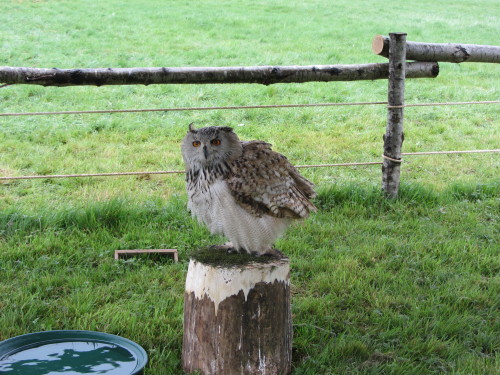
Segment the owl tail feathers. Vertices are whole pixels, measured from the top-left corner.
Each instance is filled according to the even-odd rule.
[[[293,177],[296,184],[293,189],[293,193],[295,196],[296,203],[292,209],[301,218],[307,218],[311,212],[317,212],[317,208],[315,206],[310,200],[316,197],[316,193],[314,189],[314,184],[302,176],[297,172]]]
[[[313,212],[315,213],[318,210],[316,206],[311,202],[307,199],[305,199],[305,204],[307,208],[308,212],[308,213]]]
[[[303,211],[302,210],[299,214],[301,218],[307,218],[311,212],[317,212],[317,209],[315,205],[306,198],[301,199],[303,206]]]
[[[293,219],[303,219],[308,217],[311,212],[317,212],[317,209],[313,203],[309,199],[309,197],[305,196],[302,191],[297,188],[298,187],[293,187],[291,191],[290,197],[291,198],[287,200],[287,204],[283,207],[278,208],[279,212],[278,217],[290,218]]]
[[[314,184],[310,181],[302,176],[295,167],[292,166],[293,169],[290,174],[294,181],[298,190],[301,194],[307,198],[312,198],[316,197],[316,193],[314,189]]]

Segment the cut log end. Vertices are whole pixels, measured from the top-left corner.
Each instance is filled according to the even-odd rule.
[[[288,374],[291,370],[292,325],[290,303],[290,271],[288,258],[270,260],[264,263],[246,262],[230,265],[205,263],[199,260],[191,259],[186,280],[184,311],[184,328],[182,360],[184,370],[187,374],[198,370],[203,374]]]
[[[373,38],[372,43],[372,50],[375,54],[387,57],[389,56],[389,45],[388,40],[385,36],[381,35],[377,35]]]

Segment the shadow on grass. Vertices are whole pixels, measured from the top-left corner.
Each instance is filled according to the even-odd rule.
[[[134,223],[138,225],[154,221],[172,222],[188,224],[189,216],[185,208],[185,203],[177,198],[173,199],[166,203],[162,201],[133,202],[129,200],[116,198],[103,202],[93,202],[83,207],[54,210],[50,208],[41,208],[36,215],[20,212],[14,208],[0,213],[0,237],[8,237],[16,234],[21,235],[49,229],[58,230],[76,229],[82,231],[94,231],[98,229],[116,230],[128,223]]]
[[[401,184],[398,199],[392,200],[386,199],[380,188],[373,186],[369,187],[359,186],[354,184],[346,185],[335,185],[331,188],[320,190],[316,199],[315,203],[320,210],[328,210],[338,206],[355,205],[369,207],[376,207],[379,209],[389,209],[394,205],[402,205],[413,206],[420,205],[430,207],[456,201],[476,201],[500,196],[500,183],[493,181],[489,183],[476,185],[460,184],[453,184],[445,190],[438,192],[428,187],[420,185]]]
[[[175,197],[166,202],[160,199],[143,202],[133,202],[129,200],[117,198],[102,202],[93,202],[83,207],[71,208],[63,208],[57,211],[52,208],[42,208],[34,215],[20,212],[14,207],[0,213],[0,236],[5,238],[15,235],[23,235],[48,229],[57,230],[77,229],[83,231],[93,231],[97,229],[116,230],[128,223],[141,224],[154,222],[161,223],[167,223],[177,227],[190,226],[190,217],[186,209],[185,198]],[[391,210],[395,205],[399,207],[403,206],[412,207],[420,205],[428,207],[456,201],[477,201],[500,196],[500,183],[496,182],[474,185],[454,184],[444,191],[437,192],[425,186],[405,184],[401,185],[399,197],[394,200],[387,200],[378,186],[336,185],[330,188],[320,190],[315,202],[319,210],[327,211],[340,207],[361,206],[378,212]]]

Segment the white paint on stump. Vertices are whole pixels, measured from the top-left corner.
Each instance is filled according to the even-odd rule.
[[[260,282],[269,283],[280,282],[290,285],[290,268],[288,260],[279,260],[266,263],[258,263],[247,265],[243,268],[239,268],[235,266],[228,268],[223,268],[201,263],[191,258],[186,280],[185,292],[189,293],[193,292],[197,299],[201,299],[205,296],[214,302],[215,308],[215,314],[217,315],[219,304],[227,298],[237,294],[242,290],[246,301],[249,292]]]

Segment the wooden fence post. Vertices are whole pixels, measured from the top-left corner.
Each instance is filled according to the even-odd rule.
[[[401,157],[402,145],[404,139],[403,128],[405,76],[406,56],[406,33],[390,33],[389,65],[388,102],[388,113],[386,131],[384,138],[384,148],[382,172],[382,188],[386,196],[390,198],[396,198],[398,193],[400,178]]]
[[[187,373],[198,371],[204,375],[286,375],[291,372],[292,328],[290,293],[290,271],[288,258],[251,261],[241,264],[213,264],[210,260],[191,258],[186,280],[184,308],[184,330],[182,356],[183,369]],[[220,256],[228,258],[227,253]]]

